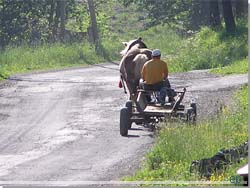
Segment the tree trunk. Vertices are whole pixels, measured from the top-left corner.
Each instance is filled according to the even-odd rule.
[[[54,21],[53,31],[52,31],[54,39],[56,39],[58,34],[58,28],[60,16],[60,0],[57,0],[56,3],[56,13]]]
[[[220,14],[219,9],[219,5],[218,0],[211,0],[210,3],[210,23],[212,27],[216,27],[221,26]]]
[[[51,29],[53,21],[54,15],[55,6],[55,2],[56,1],[52,0],[50,2],[50,10],[48,20],[50,30]]]
[[[53,39],[53,24],[54,18],[55,6],[55,2],[56,1],[52,0],[50,2],[50,10],[48,19],[49,29],[49,38],[52,39]]]
[[[210,25],[210,6],[209,1],[203,0],[201,0],[201,10],[202,24],[208,26]]]
[[[230,33],[234,33],[236,28],[235,21],[233,15],[231,0],[222,0],[223,14],[224,19],[227,32]]]
[[[97,24],[96,17],[95,8],[93,0],[88,0],[88,4],[91,22],[91,29],[92,33],[93,41],[97,46],[98,44],[98,33]]]
[[[200,26],[203,20],[202,21],[201,12],[201,1],[197,0],[195,2],[194,0],[192,5],[193,9],[191,17],[192,21],[191,19],[192,23],[192,28],[195,30],[199,29]]]
[[[66,10],[66,2],[65,0],[61,0],[60,3],[60,37],[62,41],[64,39],[65,27]]]

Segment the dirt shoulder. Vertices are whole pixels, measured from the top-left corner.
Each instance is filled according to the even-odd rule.
[[[188,101],[191,99],[195,99],[198,109],[198,120],[201,121],[209,119],[216,116],[222,107],[229,106],[233,105],[233,96],[236,90],[240,88],[243,84],[247,84],[248,82],[247,74],[234,75],[226,76],[217,75],[209,73],[209,70],[195,70],[197,71],[192,71],[184,73],[178,73],[169,77],[173,87],[179,88],[186,87],[187,89],[187,93],[184,100]]]

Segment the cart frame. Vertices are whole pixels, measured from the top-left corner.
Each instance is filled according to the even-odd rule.
[[[186,92],[186,88],[184,88],[183,91],[175,91],[177,95],[174,102],[166,103],[162,106],[159,102],[153,103],[149,102],[147,96],[156,96],[156,91],[151,90],[137,89],[137,96],[134,100],[130,100],[126,102],[125,107],[122,108],[120,112],[120,132],[121,136],[128,136],[128,130],[130,129],[133,122],[137,124],[145,125],[149,125],[149,124],[153,125],[164,120],[175,118],[181,119],[187,122],[195,123],[197,114],[197,110],[196,103],[192,102],[190,106],[186,107],[182,103],[182,101]]]

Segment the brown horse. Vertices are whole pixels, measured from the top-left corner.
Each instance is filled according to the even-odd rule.
[[[141,72],[142,68],[145,63],[146,62],[151,59],[152,51],[148,49],[144,42],[143,43],[142,38],[137,38],[139,39],[132,40],[128,42],[123,42],[124,46],[125,44],[125,49],[120,52],[122,56],[119,67],[121,77],[121,81],[123,84],[124,89],[126,92],[126,88],[128,89],[131,100],[136,94],[136,90],[139,85],[139,81],[141,77]]]

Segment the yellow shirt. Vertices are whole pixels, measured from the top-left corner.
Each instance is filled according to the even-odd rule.
[[[145,63],[142,69],[141,74],[143,79],[145,80],[146,84],[153,84],[157,83],[161,81],[168,76],[168,70],[167,63],[159,59],[152,59]]]

